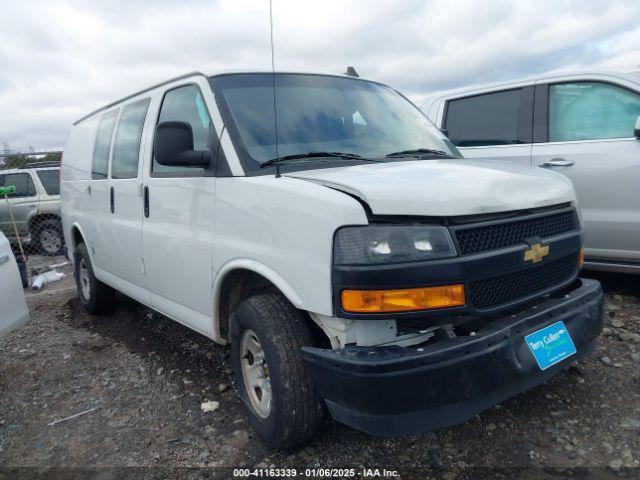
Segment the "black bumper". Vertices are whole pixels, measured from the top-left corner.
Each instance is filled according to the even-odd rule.
[[[304,347],[303,357],[315,384],[335,420],[371,434],[382,435],[395,435],[416,433],[453,425],[467,420],[491,406],[542,383],[594,349],[596,338],[602,330],[603,295],[599,282],[580,278],[571,291],[555,298],[546,299],[514,315],[489,321],[476,335],[443,340],[421,349],[414,347],[348,347],[342,350],[333,350]],[[576,354],[543,371],[538,366],[524,339],[528,334],[560,320],[564,322],[576,346]]]

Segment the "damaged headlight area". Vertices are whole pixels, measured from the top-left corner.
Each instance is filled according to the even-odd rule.
[[[370,225],[366,226],[343,227],[336,232],[334,247],[334,264],[339,265],[369,265],[398,263],[422,261],[455,257],[456,250],[448,230],[441,226],[419,226],[397,225],[389,226]]]

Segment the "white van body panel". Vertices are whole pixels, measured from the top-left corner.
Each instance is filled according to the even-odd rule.
[[[302,309],[324,315],[331,315],[333,310],[332,303],[331,280],[333,236],[337,229],[345,225],[366,225],[368,221],[363,208],[355,199],[333,189],[285,176],[279,178],[264,176],[218,179],[216,203],[216,231],[214,246],[214,269],[216,273],[216,291],[230,267],[244,265],[267,278],[280,288],[293,304]]]
[[[95,137],[99,119],[97,116],[73,126],[67,138],[64,150],[61,172],[61,214],[66,245],[75,247],[72,234],[72,227],[80,228],[87,238],[100,238],[96,235],[94,221],[94,206],[90,204],[92,198],[89,193],[91,173],[91,164]],[[93,261],[93,253],[89,248],[91,256]],[[73,255],[68,255],[72,261]]]
[[[0,233],[0,338],[25,323],[28,319],[29,315],[23,291],[21,279],[17,264],[9,242],[1,231]]]
[[[442,160],[414,161],[372,164],[290,173],[292,177],[308,179],[349,192],[362,198],[371,208],[374,214],[393,215],[403,211],[403,215],[440,216],[471,215],[539,207],[570,202],[575,198],[571,182],[560,175],[540,169],[523,168],[498,161],[480,163],[472,161],[446,159]]]

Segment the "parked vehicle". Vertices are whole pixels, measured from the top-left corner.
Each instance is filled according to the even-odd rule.
[[[32,163],[17,169],[0,170],[0,187],[14,185],[16,189],[15,193],[10,196],[7,202],[4,198],[0,198],[0,229],[13,244],[17,241],[11,217],[12,212],[18,229],[18,233],[23,243],[31,247],[31,253],[41,253],[45,255],[63,255],[64,241],[60,213],[60,171],[58,163],[43,163]]]
[[[576,359],[592,351],[601,328],[602,291],[598,281],[580,279],[581,231],[572,184],[560,174],[497,162],[490,164],[460,159],[456,149],[407,99],[383,84],[345,76],[291,73],[241,73],[212,75],[192,74],[157,85],[105,106],[75,123],[67,139],[62,170],[63,225],[81,304],[94,315],[111,307],[115,289],[220,343],[230,342],[236,385],[251,423],[265,444],[286,448],[306,442],[319,425],[326,407],[334,419],[370,433],[385,435],[412,433],[459,423],[492,405],[548,379]]]
[[[422,109],[435,124],[444,130],[467,159],[499,159],[556,170],[570,178],[575,186],[585,228],[586,268],[604,270],[640,273],[640,204],[638,191],[640,186],[640,73],[588,72],[548,76],[507,83],[471,87],[435,94],[423,103]]]
[[[9,242],[5,236],[0,231],[0,338],[25,323],[28,319],[29,315],[23,291],[20,273]]]

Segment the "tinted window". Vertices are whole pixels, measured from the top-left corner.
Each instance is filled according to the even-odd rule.
[[[60,195],[60,169],[52,169],[50,170],[37,170],[37,174],[45,190],[48,195]]]
[[[212,82],[224,119],[246,169],[258,169],[258,164],[279,156],[304,154],[310,152],[345,152],[371,158],[380,158],[390,153],[419,148],[440,150],[452,155],[456,155],[443,140],[442,136],[417,108],[392,89],[383,85],[357,79],[317,75],[291,74],[275,74],[276,94],[275,98],[277,118],[275,123],[273,76],[269,74],[239,74],[214,77]],[[304,160],[307,164],[313,162],[319,165],[327,165],[326,158]],[[277,153],[276,147],[276,122],[277,127]]]
[[[512,144],[519,143],[518,130],[520,110],[521,89],[512,90],[452,100],[448,102],[446,117],[446,128],[450,139],[458,146],[474,146]]]
[[[177,121],[186,122],[191,125],[194,139],[194,150],[204,150],[207,146],[211,120],[200,90],[196,85],[188,85],[167,92],[164,97],[159,117],[158,123],[166,121]],[[186,167],[164,166],[157,163],[154,158],[152,169],[153,172],[184,172],[205,171],[200,167]]]
[[[25,173],[15,173],[11,174],[5,174],[4,185],[5,187],[10,186],[15,186],[16,189],[14,194],[10,197],[30,197],[35,196],[36,193],[35,186],[29,174]]]
[[[113,130],[117,116],[117,109],[104,114],[99,124],[93,151],[92,179],[106,179],[108,174],[108,164],[111,141]]]
[[[111,177],[117,179],[134,178],[137,176],[140,145],[143,127],[145,118],[150,99],[143,99],[127,106],[123,108],[115,135],[111,173]]]
[[[613,85],[593,82],[579,82],[551,85],[549,92],[549,141],[566,141],[632,137],[636,120],[640,113],[640,96],[630,91]]]

